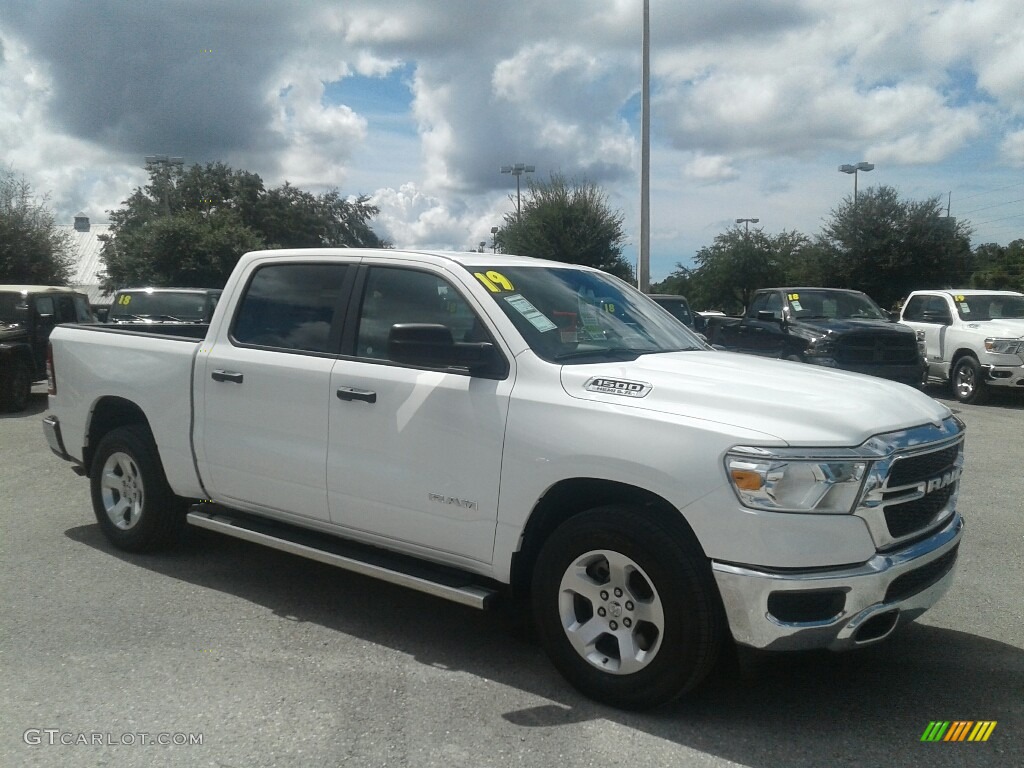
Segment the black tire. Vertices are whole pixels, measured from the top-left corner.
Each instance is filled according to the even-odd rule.
[[[26,361],[20,358],[16,358],[10,362],[6,375],[0,378],[0,410],[11,412],[20,412],[26,409],[31,396],[32,378],[32,373]]]
[[[151,432],[146,426],[135,424],[114,429],[100,441],[93,459],[90,474],[91,495],[95,515],[104,534],[110,542],[120,549],[133,552],[152,551],[168,547],[179,541],[186,524],[187,501],[173,494],[167,482]]]
[[[665,525],[637,506],[609,505],[574,516],[558,527],[541,548],[533,575],[532,596],[535,620],[540,638],[554,665],[575,688],[594,700],[620,708],[642,710],[669,702],[698,685],[714,666],[722,643],[724,620],[709,564],[695,539],[681,526]]]
[[[989,393],[979,362],[973,356],[967,355],[957,360],[953,367],[950,378],[953,396],[958,401],[965,404],[981,404],[987,401]]]

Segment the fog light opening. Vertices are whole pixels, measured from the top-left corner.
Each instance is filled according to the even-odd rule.
[[[856,643],[867,643],[883,639],[893,631],[898,621],[899,611],[893,610],[869,618],[854,634],[853,638]]]

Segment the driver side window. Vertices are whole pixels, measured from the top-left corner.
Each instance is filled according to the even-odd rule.
[[[387,348],[388,336],[393,325],[408,323],[439,324],[448,328],[455,342],[489,340],[486,332],[469,305],[453,286],[442,278],[424,271],[395,267],[371,267],[367,276],[359,318],[355,353],[360,357],[390,361]]]

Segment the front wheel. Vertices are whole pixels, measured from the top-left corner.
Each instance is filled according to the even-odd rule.
[[[954,396],[959,402],[967,404],[980,404],[987,400],[988,392],[980,365],[974,357],[966,356],[959,359],[954,366],[951,378]]]
[[[584,694],[600,702],[627,709],[644,709],[668,702],[696,686],[713,667],[721,645],[723,623],[709,566],[693,536],[675,526],[663,524],[639,507],[612,505],[577,515],[561,525],[543,546],[534,572],[532,597],[536,624],[547,653],[563,676]]]
[[[176,542],[185,528],[187,501],[174,495],[167,482],[152,435],[147,427],[135,424],[114,429],[100,441],[93,459],[90,475],[91,494],[95,515],[104,535],[118,548],[134,552],[161,549]]]

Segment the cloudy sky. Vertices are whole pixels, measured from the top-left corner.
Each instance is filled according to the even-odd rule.
[[[0,12],[0,164],[26,177],[64,223],[80,210],[99,222],[145,180],[144,155],[181,155],[187,164],[219,161],[261,174],[269,187],[287,180],[305,189],[369,195],[382,210],[374,229],[398,246],[467,249],[490,239],[490,231],[514,206],[515,180],[498,167],[519,162],[535,165],[538,179],[554,172],[598,183],[625,218],[628,258],[635,260],[639,241],[639,98],[641,74],[642,0],[297,0],[261,3],[250,0],[4,0]],[[769,234],[794,229],[815,235],[834,207],[853,192],[853,178],[836,170],[840,164],[869,161],[876,170],[859,176],[859,186],[892,185],[912,200],[940,196],[953,215],[974,224],[974,244],[1024,238],[1024,4],[1019,0],[651,0],[652,133],[651,277],[661,279],[740,218],[757,218]]]

